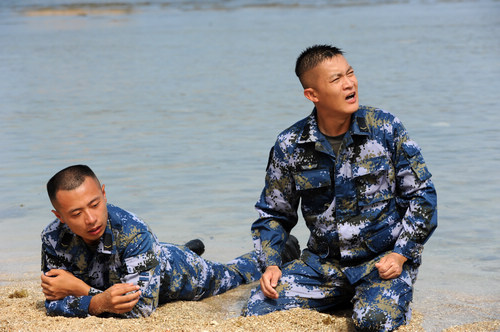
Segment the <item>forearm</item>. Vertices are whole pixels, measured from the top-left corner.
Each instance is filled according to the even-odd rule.
[[[153,311],[157,308],[159,299],[161,267],[159,263],[155,259],[154,263],[149,270],[142,271],[125,275],[120,279],[124,283],[128,283],[136,285],[140,288],[140,297],[137,303],[131,311],[122,314],[121,316],[128,318],[146,317],[152,314]],[[135,260],[130,261],[126,260],[128,266],[131,271],[136,270],[140,269],[134,265]],[[144,261],[153,262],[151,259],[147,259],[147,257],[152,258],[151,253],[144,254]]]
[[[298,217],[297,213],[299,198],[296,192],[293,177],[286,165],[284,153],[275,146],[273,155],[267,170],[265,187],[262,192],[259,201],[255,204],[256,209],[259,214],[259,218],[252,225],[252,233],[254,244],[262,270],[271,265],[281,266],[281,253],[284,247],[289,234],[292,229],[298,222]]]
[[[92,288],[82,280],[76,277],[70,272],[63,269],[51,269],[41,275],[41,282],[42,290],[47,300],[60,300],[68,296],[76,296],[74,297],[90,295],[89,293]]]
[[[282,263],[281,258],[281,254],[285,244],[287,236],[288,236],[286,230],[277,222],[271,219],[263,220],[258,219],[252,226],[252,233],[254,244],[258,257],[260,266],[262,270],[269,266],[281,266]]]
[[[89,307],[92,297],[93,296],[81,296],[77,297],[73,296],[68,296],[61,300],[54,301],[46,300],[45,304],[47,315],[52,316],[79,317],[85,317],[89,316]]]
[[[402,221],[403,229],[396,243],[394,251],[406,257],[416,263],[420,263],[420,258],[423,246],[437,226],[437,196],[434,185],[431,179],[431,175],[426,168],[425,163],[418,147],[414,142],[406,141],[406,143],[401,145],[401,153],[398,160],[397,169],[399,196],[397,199],[398,204],[403,212]]]
[[[420,183],[416,180],[413,181],[413,189],[407,188],[404,203],[405,212],[402,218],[403,229],[396,243],[394,251],[412,260],[418,260],[424,245],[431,235],[437,226],[437,201],[435,189],[430,179]]]

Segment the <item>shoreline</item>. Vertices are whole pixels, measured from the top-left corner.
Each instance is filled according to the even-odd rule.
[[[239,313],[254,284],[241,286],[226,293],[199,301],[179,301],[161,305],[150,317],[135,319],[97,318],[99,317],[77,318],[53,317],[45,315],[44,300],[38,281],[31,280],[11,281],[8,285],[0,286],[0,331],[46,331],[50,330],[73,331],[93,330],[110,332],[122,330],[175,331],[286,331],[342,331],[349,332],[354,331],[350,310],[345,310],[330,314],[321,313],[305,309],[295,309],[279,312],[257,317],[240,317]],[[441,331],[449,332],[478,331],[500,331],[500,320],[491,320],[450,327]],[[423,315],[414,309],[411,322],[407,325],[400,328],[396,331],[426,331],[422,326]]]
[[[23,15],[29,17],[41,17],[48,16],[52,17],[57,16],[87,16],[124,15],[133,14],[135,10],[131,8],[90,8],[83,7],[79,8],[44,8],[28,9],[23,12]]]

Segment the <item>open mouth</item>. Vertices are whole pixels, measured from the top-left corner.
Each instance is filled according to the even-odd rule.
[[[87,232],[91,234],[94,235],[98,234],[101,228],[100,226],[97,227],[92,229]]]
[[[353,93],[352,93],[348,95],[347,95],[346,99],[347,101],[351,101],[355,98],[356,94],[354,91]]]

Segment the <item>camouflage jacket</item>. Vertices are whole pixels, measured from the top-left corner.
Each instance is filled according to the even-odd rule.
[[[288,234],[298,221],[297,209],[301,200],[301,211],[311,235],[302,257],[312,268],[323,269],[325,263],[337,262],[352,284],[374,269],[374,262],[386,253],[392,251],[407,257],[409,264],[419,265],[424,244],[437,226],[437,199],[435,189],[418,145],[409,138],[406,130],[398,118],[383,110],[362,106],[353,115],[350,127],[344,138],[337,157],[325,136],[319,131],[316,118],[316,110],[308,117],[298,122],[280,134],[271,152],[267,169],[265,187],[256,206],[259,216],[252,226],[254,242],[262,269],[271,265],[281,265],[280,255]]]
[[[132,283],[141,286],[141,299],[131,312],[121,315],[123,317],[133,317],[148,316],[158,305],[160,289],[160,280],[163,273],[168,266],[167,254],[162,248],[156,237],[145,223],[131,213],[112,205],[108,204],[108,221],[105,232],[94,252],[87,247],[81,238],[73,234],[68,227],[57,219],[47,226],[42,233],[42,271],[46,272],[52,269],[63,269],[70,272],[92,287],[88,295],[79,297],[69,296],[59,301],[45,301],[48,315],[78,316],[83,317],[87,316],[91,297],[103,291],[117,283]]]

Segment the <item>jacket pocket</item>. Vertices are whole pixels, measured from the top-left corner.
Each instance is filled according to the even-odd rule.
[[[352,173],[355,180],[358,199],[358,204],[361,206],[371,205],[379,202],[393,198],[393,194],[392,187],[394,182],[391,178],[391,174],[394,174],[392,163],[384,155],[372,158],[366,159],[353,164]]]
[[[299,171],[293,174],[295,185],[296,194],[302,199],[302,211],[307,223],[309,223],[308,220],[325,212],[329,208],[333,201],[334,197],[334,190],[332,186],[331,174],[329,169],[316,169],[312,170]]]

